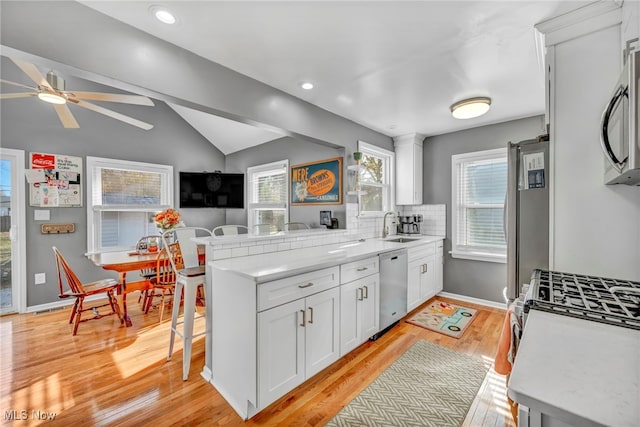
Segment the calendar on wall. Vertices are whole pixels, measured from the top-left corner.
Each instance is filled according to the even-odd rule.
[[[47,207],[82,207],[81,179],[82,173],[82,157],[43,153],[30,153],[29,169],[25,173],[30,192],[29,194],[30,206]]]

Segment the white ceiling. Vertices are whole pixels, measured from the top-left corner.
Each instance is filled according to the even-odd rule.
[[[163,1],[158,3],[143,1],[80,1],[89,7],[220,64],[389,136],[396,136],[415,132],[428,136],[544,113],[544,79],[543,66],[536,44],[534,24],[590,3],[566,1],[514,1],[280,1]],[[454,101],[477,96],[492,97],[492,109],[479,119],[458,120],[451,117],[449,107]],[[212,133],[217,126],[201,113],[172,106],[206,136],[203,123]],[[160,4],[176,15],[178,22],[171,26],[157,22],[150,12],[151,5]],[[305,91],[298,85],[303,81],[311,81],[316,85],[312,91]],[[220,150],[237,151],[233,147]]]

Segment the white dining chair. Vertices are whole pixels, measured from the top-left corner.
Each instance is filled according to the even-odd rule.
[[[248,234],[248,227],[243,225],[223,225],[215,227],[212,231],[213,237],[220,236],[227,236],[243,234]]]

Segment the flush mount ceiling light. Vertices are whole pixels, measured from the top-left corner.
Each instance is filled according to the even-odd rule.
[[[176,19],[174,15],[165,8],[161,6],[155,5],[150,8],[151,12],[159,21],[170,25],[175,23]]]
[[[303,89],[308,90],[309,90],[313,89],[314,85],[310,82],[304,82],[300,85]]]
[[[54,93],[44,92],[39,92],[37,95],[40,100],[53,104],[58,104],[56,105],[64,104],[66,103],[66,99],[62,96]]]
[[[459,119],[468,119],[478,117],[486,113],[490,109],[491,99],[487,97],[476,97],[457,102],[449,107],[454,118]]]

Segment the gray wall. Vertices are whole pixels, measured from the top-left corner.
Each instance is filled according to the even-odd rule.
[[[104,105],[119,112],[153,124],[153,129],[145,131],[93,112],[71,105],[70,109],[80,125],[80,129],[63,129],[52,107],[34,98],[2,100],[1,129],[0,137],[3,147],[24,150],[28,163],[28,153],[32,151],[86,157],[93,156],[174,165],[174,188],[178,189],[178,171],[183,170],[205,170],[224,169],[224,155],[181,119],[175,112],[162,102],[157,102],[154,107],[133,106],[120,104]],[[87,250],[87,239],[86,208],[87,204],[86,165],[83,160],[83,186],[84,208],[49,208],[51,223],[76,223],[76,232],[68,235],[44,235],[40,233],[40,221],[34,221],[34,209],[42,209],[28,206],[26,210],[27,292],[27,305],[32,306],[57,301],[57,283],[54,259],[51,247],[57,246],[82,280],[94,280],[115,275],[95,267],[83,255]],[[186,224],[210,228],[225,223],[225,212],[221,209],[181,209]],[[67,78],[67,88],[85,91],[114,92],[113,88],[106,87],[79,79]],[[20,82],[25,80],[6,60],[2,57],[2,74],[4,79]],[[46,272],[47,282],[43,285],[34,285],[34,273]],[[173,202],[178,206],[178,199]]]
[[[344,157],[345,148],[339,147],[333,147],[328,145],[304,141],[289,137],[285,137],[258,146],[227,155],[225,166],[226,172],[240,172],[245,173],[248,167],[289,159],[289,166],[304,163],[336,157]],[[303,222],[319,228],[319,211],[324,210],[332,210],[332,216],[338,218],[341,228],[345,228],[346,222],[346,216],[344,195],[346,191],[345,168],[346,159],[343,159],[343,204],[339,205],[307,206],[291,206],[289,210],[289,222]],[[227,224],[247,224],[247,210],[229,209],[227,213]]]
[[[448,253],[451,249],[451,155],[505,147],[508,141],[515,142],[526,139],[530,139],[544,133],[544,117],[537,116],[426,138],[424,144],[424,181],[423,198],[425,204],[447,204],[447,227],[444,245],[445,254],[444,277],[444,291],[504,303],[503,290],[506,285],[506,264],[452,258]]]

